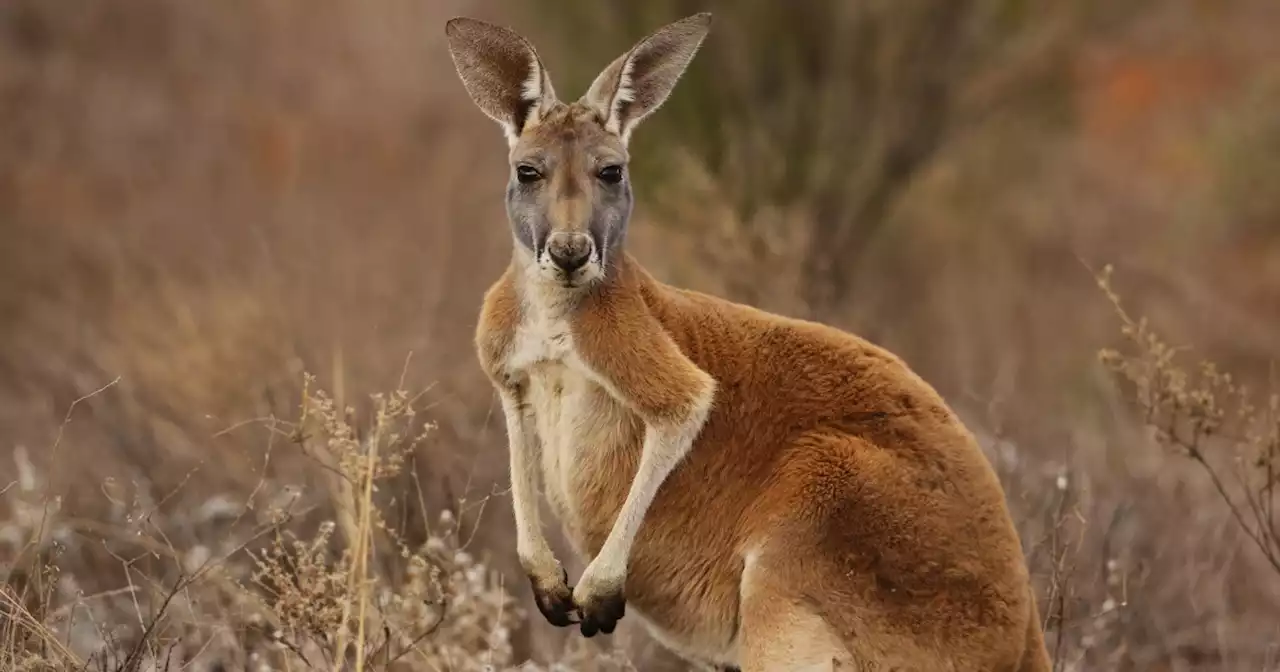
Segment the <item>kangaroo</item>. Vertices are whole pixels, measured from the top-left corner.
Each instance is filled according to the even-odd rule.
[[[510,29],[462,16],[448,21],[445,32],[456,70],[474,103],[502,128],[508,142],[510,171],[505,203],[514,241],[511,264],[485,294],[475,337],[478,360],[501,400],[507,430],[517,553],[544,618],[556,626],[578,625],[583,636],[607,633],[629,612],[660,642],[691,662],[750,672],[784,670],[1048,671],[1050,666],[1024,557],[998,479],[973,437],[937,392],[895,355],[859,337],[819,323],[781,316],[660,282],[623,248],[632,207],[627,146],[634,128],[665,101],[709,32],[711,15],[703,12],[669,24],[640,41],[601,72],[578,101],[561,102],[532,43]],[[539,482],[570,543],[589,563],[573,588],[544,535],[539,512]]]

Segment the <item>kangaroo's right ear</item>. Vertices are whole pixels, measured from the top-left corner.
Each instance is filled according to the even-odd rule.
[[[502,126],[509,143],[513,145],[524,130],[536,122],[540,114],[554,105],[556,98],[549,76],[530,42],[508,28],[469,18],[459,17],[446,22],[446,34],[451,55],[460,78],[474,102],[484,113]]]

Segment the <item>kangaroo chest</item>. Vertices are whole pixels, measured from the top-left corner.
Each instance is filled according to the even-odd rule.
[[[541,479],[546,497],[570,544],[588,561],[599,552],[628,493],[640,462],[644,432],[644,423],[609,394],[579,356],[568,322],[535,314],[527,316],[516,332],[507,363],[507,372],[522,380],[540,448]],[[693,657],[712,660],[730,660],[733,633],[722,625],[730,622],[736,604],[730,596],[708,601],[706,595],[736,595],[738,581],[731,566],[718,565],[713,557],[693,561],[688,545],[708,536],[697,531],[705,517],[684,507],[650,510],[646,517],[660,528],[678,525],[689,533],[639,537],[631,552],[629,617],[639,617],[662,642]]]
[[[593,379],[574,351],[572,336],[563,320],[531,320],[519,329],[510,366],[523,374],[527,381],[527,399],[532,410],[541,449],[541,471],[544,493],[577,551],[591,556],[598,550],[624,500],[638,461],[642,431],[641,423]]]

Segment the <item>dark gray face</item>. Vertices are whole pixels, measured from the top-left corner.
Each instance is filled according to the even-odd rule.
[[[585,285],[605,276],[608,265],[622,245],[633,204],[627,168],[627,151],[620,137],[606,130],[596,110],[580,103],[560,104],[542,114],[537,123],[525,129],[510,151],[510,178],[506,193],[506,204],[515,239],[536,265],[539,276],[569,287]]]

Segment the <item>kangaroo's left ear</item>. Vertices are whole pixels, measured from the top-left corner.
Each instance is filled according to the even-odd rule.
[[[605,122],[605,128],[627,142],[631,132],[638,123],[662,105],[693,58],[710,29],[711,13],[703,12],[666,25],[639,42],[628,52],[619,57],[599,74],[581,101],[597,109]]]

